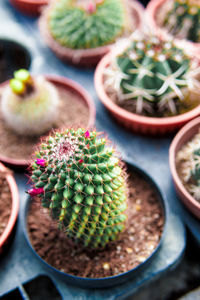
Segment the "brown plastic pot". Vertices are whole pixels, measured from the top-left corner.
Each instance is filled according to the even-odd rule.
[[[191,140],[194,135],[197,134],[200,129],[200,117],[198,117],[183,127],[177,134],[173,140],[169,151],[169,162],[172,176],[176,191],[179,197],[184,204],[196,217],[200,219],[200,203],[192,197],[192,195],[187,191],[182,182],[177,172],[176,167],[176,156],[178,152],[184,144],[185,144],[190,140]]]
[[[47,5],[49,2],[49,0],[10,0],[11,4],[18,10],[24,14],[31,16],[37,16],[40,14],[42,6]]]
[[[109,64],[111,55],[107,54],[99,63],[96,69],[95,74],[95,86],[98,96],[100,100],[116,120],[117,122],[130,130],[138,133],[156,135],[163,135],[171,133],[178,130],[180,128],[185,124],[196,117],[200,115],[200,105],[188,112],[181,115],[171,117],[167,117],[159,118],[142,116],[128,111],[115,104],[112,100],[107,94],[104,88],[103,79],[104,70]]]
[[[59,58],[63,61],[75,65],[85,67],[91,67],[96,65],[104,55],[108,53],[113,45],[108,45],[100,47],[88,49],[71,49],[60,45],[52,36],[49,30],[47,21],[49,10],[51,9],[51,5],[44,10],[39,20],[39,28],[42,36],[49,47],[55,54]],[[128,5],[130,6],[131,14],[136,21],[134,22],[137,24],[135,29],[141,29],[143,25],[143,21],[144,9],[142,5],[136,0],[128,0]]]
[[[4,231],[0,237],[0,254],[4,253],[3,252],[3,251],[9,242],[18,216],[19,208],[19,194],[17,186],[14,178],[11,174],[7,174],[6,177],[7,182],[8,182],[11,194],[12,200],[12,204],[11,213],[8,222]],[[0,172],[6,171],[6,167],[1,163],[0,164]]]
[[[153,30],[154,33],[161,37],[163,37],[167,39],[167,40],[172,38],[173,37],[164,27],[160,27],[157,22],[157,16],[159,11],[164,3],[170,0],[151,0],[148,4],[146,10],[147,23],[149,27]],[[182,41],[185,45],[185,47],[189,48],[188,51],[189,52],[194,52],[194,54],[200,56],[200,43],[196,43],[188,40],[186,39],[180,39],[176,38],[176,40]]]
[[[81,86],[77,83],[65,77],[54,75],[44,75],[45,78],[50,82],[56,86],[59,86],[67,90],[67,91],[71,91],[79,96],[80,101],[84,102],[86,106],[87,106],[89,111],[88,114],[88,123],[86,127],[89,128],[93,127],[95,122],[96,112],[95,106],[93,100],[87,91]],[[23,170],[29,166],[30,164],[30,160],[16,159],[9,158],[9,157],[2,156],[0,152],[0,161],[4,163],[8,166]],[[1,85],[0,84],[0,89],[4,86],[8,84],[8,82],[6,82]]]

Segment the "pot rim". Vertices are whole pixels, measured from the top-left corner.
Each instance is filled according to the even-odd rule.
[[[121,117],[130,121],[131,122],[148,125],[152,125],[156,127],[163,127],[167,125],[177,125],[192,119],[199,115],[200,115],[200,105],[199,105],[190,111],[180,115],[169,117],[164,117],[160,118],[143,116],[140,115],[135,113],[132,113],[120,107],[112,101],[105,91],[103,83],[103,71],[109,64],[112,53],[111,55],[110,53],[105,56],[102,59],[97,66],[96,71],[95,69],[94,81],[97,94],[100,100],[108,110],[109,110],[120,117]]]
[[[128,168],[129,168],[141,175],[145,179],[151,184],[155,190],[158,196],[159,201],[162,206],[164,219],[163,231],[159,242],[156,247],[151,254],[146,260],[134,268],[128,271],[113,276],[97,278],[87,278],[73,275],[61,271],[52,266],[40,257],[33,247],[29,238],[27,227],[27,216],[28,210],[30,203],[30,197],[27,198],[25,206],[22,217],[22,221],[24,234],[27,242],[29,246],[33,252],[39,260],[52,270],[70,280],[75,280],[76,284],[82,286],[80,285],[89,283],[89,286],[84,286],[90,288],[102,288],[117,285],[115,284],[121,283],[120,278],[124,281],[128,279],[132,274],[141,271],[143,267],[148,265],[152,260],[154,256],[159,250],[162,244],[165,237],[168,224],[169,216],[169,207],[165,195],[161,190],[156,182],[151,175],[150,175],[144,170],[140,167],[128,160],[124,160]],[[101,283],[105,283],[105,285],[101,286]],[[117,282],[111,282],[117,280]]]
[[[52,36],[48,28],[46,20],[47,19],[48,11],[50,10],[51,6],[47,6],[47,7],[43,9],[43,13],[41,15],[39,19],[39,26],[41,33],[45,40],[48,46],[55,52],[59,55],[63,57],[63,59],[67,59],[72,58],[72,63],[74,59],[74,63],[78,65],[80,59],[84,59],[91,58],[97,56],[102,56],[106,54],[114,44],[114,43],[94,48],[82,49],[74,49],[63,46],[56,41]],[[132,10],[134,10],[137,15],[138,21],[137,27],[136,28],[137,30],[142,28],[143,26],[143,21],[144,8],[142,4],[136,0],[134,1],[130,0],[126,0],[130,6]]]
[[[178,186],[176,187],[180,190],[181,194],[184,194],[187,199],[199,212],[200,214],[200,202],[194,199],[194,198],[187,190],[184,186],[178,174],[176,167],[176,161],[175,163],[177,152],[179,151],[183,144],[184,144],[191,139],[194,135],[189,136],[186,142],[185,141],[181,143],[180,143],[185,134],[189,132],[195,127],[199,124],[199,129],[200,127],[200,117],[198,117],[193,120],[187,124],[177,133],[172,142],[169,149],[169,163],[172,176],[174,183]]]
[[[9,185],[12,201],[11,214],[10,214],[8,222],[1,236],[0,237],[0,250],[6,241],[9,237],[13,229],[17,219],[19,210],[19,194],[17,185],[13,175],[9,174],[7,174],[6,177],[6,179]],[[1,163],[0,164],[0,172],[2,171],[6,171],[7,168]]]
[[[89,115],[88,122],[86,128],[90,128],[94,126],[96,115],[96,110],[94,102],[92,98],[88,92],[79,84],[72,80],[67,78],[67,77],[56,75],[48,75],[44,74],[43,76],[49,81],[54,84],[57,85],[62,85],[66,87],[66,89],[74,90],[78,96],[79,94],[88,108],[89,113],[87,114]],[[25,159],[18,159],[10,158],[6,156],[0,154],[0,161],[1,161],[8,165],[16,167],[23,168],[27,167],[30,163],[31,160]],[[0,84],[0,87],[3,87],[8,84],[8,81],[4,82],[5,83]]]

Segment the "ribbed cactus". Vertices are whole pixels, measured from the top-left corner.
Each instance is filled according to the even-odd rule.
[[[122,0],[70,0],[55,1],[49,12],[49,16],[48,20],[50,32],[56,41],[63,46],[74,49],[79,49],[94,48],[112,43],[127,30],[128,17],[125,13],[124,1]]]
[[[174,0],[172,6],[169,11],[166,15],[163,26],[167,28],[169,32],[176,36],[180,38],[185,38],[194,42],[200,42],[200,1],[198,0]]]
[[[14,78],[10,80],[10,85],[6,86],[2,94],[2,99],[1,104],[2,114],[8,126],[12,128],[16,133],[23,135],[39,135],[44,133],[52,128],[54,122],[57,117],[58,105],[59,102],[58,95],[56,88],[42,76],[40,76],[33,78],[27,70],[22,69],[14,73]]]
[[[105,246],[108,242],[116,239],[119,234],[125,228],[127,201],[127,190],[125,176],[125,172],[123,166],[114,149],[106,139],[98,137],[99,133],[79,128],[78,130],[68,129],[62,132],[57,132],[53,135],[46,138],[39,147],[36,154],[36,158],[32,165],[32,174],[31,179],[34,184],[32,189],[28,193],[33,196],[38,194],[41,199],[42,206],[49,209],[51,217],[59,223],[59,228],[65,232],[67,236],[74,240],[92,248],[101,247]]]
[[[193,137],[193,139],[183,146],[181,150],[178,153],[177,158],[177,162],[180,163],[181,161],[181,175],[184,182],[187,186],[189,191],[194,197],[196,200],[200,201],[200,133],[199,133]]]
[[[189,58],[185,53],[183,49],[179,48],[172,42],[159,40],[157,37],[139,37],[134,36],[126,46],[125,49],[121,50],[114,54],[109,66],[104,69],[105,80],[104,84],[105,88],[111,95],[113,91],[115,99],[117,94],[118,104],[123,106],[126,102],[131,107],[133,112],[140,114],[146,113],[149,115],[155,115],[165,111],[170,115],[176,114],[178,104],[188,101],[188,91],[200,87],[199,82],[196,77],[200,72],[197,62]]]

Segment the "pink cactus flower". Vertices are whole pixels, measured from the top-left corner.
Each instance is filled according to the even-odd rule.
[[[36,196],[40,194],[44,193],[44,188],[43,187],[41,188],[33,188],[29,190],[28,189],[28,194],[32,197]]]
[[[37,159],[36,162],[37,164],[43,167],[47,166],[46,165],[46,161],[43,159]]]
[[[79,162],[80,164],[84,162],[83,159],[80,159]]]
[[[87,12],[90,14],[94,13],[96,10],[96,4],[95,4],[91,2],[87,5]]]
[[[90,132],[87,130],[85,133],[85,138],[89,138],[90,136]]]

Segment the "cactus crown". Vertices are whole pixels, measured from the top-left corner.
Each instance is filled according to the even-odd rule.
[[[175,36],[182,38],[186,38],[194,42],[200,42],[200,1],[198,0],[174,0],[172,6],[172,7],[166,15],[163,25],[165,27],[166,27],[169,32]]]
[[[55,40],[63,46],[74,49],[79,49],[94,48],[112,43],[120,36],[124,33],[127,21],[125,15],[125,8],[122,0],[87,0],[83,1],[77,0],[60,0],[55,3],[50,11],[49,18],[49,25],[50,31]]]
[[[36,158],[32,165],[32,174],[31,179],[34,184],[33,188],[29,192],[30,195],[39,195],[43,207],[49,208],[52,218],[58,222],[59,228],[65,232],[67,236],[92,248],[101,247],[105,246],[108,242],[116,239],[119,234],[125,227],[126,216],[125,212],[127,205],[127,191],[125,178],[125,174],[120,161],[117,157],[114,148],[109,145],[108,141],[104,138],[99,138],[96,131],[90,132],[80,128],[78,130],[68,129],[62,132],[57,132],[53,135],[46,138],[40,146],[36,154]]]
[[[181,150],[178,152],[177,157],[177,161],[182,163],[183,161],[181,173],[183,180],[187,185],[189,192],[193,195],[196,200],[200,201],[200,132],[193,137],[193,139],[183,146]]]
[[[129,103],[138,114],[146,112],[151,115],[164,111],[169,111],[170,114],[177,114],[176,106],[177,102],[184,102],[184,96],[185,92],[199,85],[195,75],[200,72],[196,62],[192,61],[185,53],[183,49],[178,48],[172,41],[168,42],[160,40],[156,37],[146,37],[140,38],[134,36],[127,46],[114,57],[109,66],[104,71],[105,79],[104,86],[109,91],[114,91],[117,96],[117,101],[122,105]]]
[[[29,72],[25,69],[21,69],[19,70],[14,72],[14,78],[10,80],[10,86],[13,92],[14,93],[18,95],[23,95],[27,93],[29,91],[33,89],[33,81],[31,76]]]

